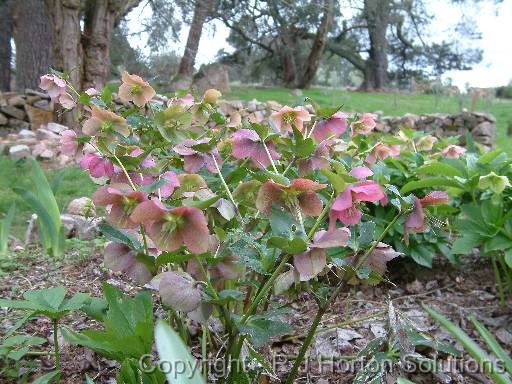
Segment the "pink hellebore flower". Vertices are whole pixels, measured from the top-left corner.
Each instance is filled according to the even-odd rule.
[[[322,230],[315,233],[313,241],[306,252],[294,255],[294,265],[300,276],[300,281],[307,281],[318,275],[323,270],[326,265],[326,254],[324,249],[336,247],[346,247],[351,234],[349,228],[335,228],[327,231]]]
[[[356,178],[361,180],[371,176],[375,173],[368,168],[363,166],[358,166],[353,168],[352,168],[348,175]]]
[[[93,195],[92,198],[95,205],[100,206],[110,206],[110,211],[107,220],[113,225],[123,228],[133,228],[139,223],[132,220],[131,215],[137,206],[142,202],[147,200],[147,193],[135,191],[128,185],[123,183],[113,183],[113,184],[101,186]]]
[[[205,167],[212,173],[217,173],[217,169],[214,161],[212,157],[214,157],[220,169],[223,163],[222,159],[216,147],[212,148],[209,153],[204,153],[196,151],[192,147],[199,144],[206,144],[211,140],[207,138],[197,140],[187,139],[178,144],[173,148],[175,152],[183,156],[184,156],[184,170],[188,173],[197,173],[201,168]]]
[[[206,220],[203,213],[200,209],[191,207],[184,206],[168,209],[159,200],[147,200],[138,205],[133,212],[131,217],[134,222],[144,224],[147,231],[148,235],[154,242],[159,249],[172,252],[184,245],[192,252],[198,254],[204,253],[208,250],[209,240],[209,232]]]
[[[80,161],[80,168],[89,170],[91,176],[95,178],[104,177],[111,177],[114,173],[114,167],[112,163],[109,159],[102,157],[96,153],[86,153]]]
[[[308,179],[294,179],[291,185],[287,186],[282,185],[269,180],[260,187],[256,200],[256,208],[268,216],[271,216],[271,209],[273,204],[277,204],[290,210],[292,214],[296,214],[295,208],[300,208],[303,214],[310,216],[319,216],[323,208],[323,203],[314,191],[325,188],[326,184],[320,184]]]
[[[92,116],[84,122],[82,129],[83,133],[90,136],[101,136],[103,133],[108,135],[116,132],[125,137],[129,136],[130,132],[130,129],[124,117],[118,115],[108,110],[102,109],[96,106],[92,106]]]
[[[414,197],[414,209],[407,217],[404,224],[404,238],[407,243],[408,241],[408,233],[411,232],[419,233],[423,232],[427,229],[428,225],[425,221],[425,216],[423,208],[427,206],[432,206],[446,204],[449,202],[448,196],[445,192],[437,191],[433,191],[421,199]]]
[[[341,112],[337,112],[327,119],[322,119],[317,122],[312,134],[315,139],[319,142],[330,138],[336,138],[345,133],[347,126],[347,120],[348,114]]]
[[[302,132],[304,128],[304,123],[311,120],[310,114],[304,107],[300,106],[293,108],[288,106],[284,106],[281,110],[277,112],[273,112],[270,117],[275,127],[279,131],[283,130],[286,131],[293,131],[292,126],[295,126],[298,130]]]
[[[361,202],[374,202],[383,200],[386,196],[385,192],[382,189],[375,181],[365,181],[354,185],[347,186],[343,192],[338,195],[331,207],[329,215],[330,223],[330,229],[335,228],[337,219],[346,225],[353,225],[359,223],[363,213],[359,210],[358,205]]]
[[[330,156],[330,152],[331,146],[335,144],[335,140],[331,139],[327,139],[319,143],[316,148],[314,153],[307,159],[304,159],[299,162],[299,174],[302,176],[308,175],[312,171],[316,169],[330,169],[330,163],[327,158]]]
[[[363,113],[360,119],[352,124],[351,129],[352,127],[352,135],[354,136],[358,134],[363,134],[361,135],[367,136],[371,133],[376,126],[374,115],[370,113]]]
[[[78,145],[76,132],[72,130],[68,129],[61,132],[60,134],[61,138],[60,137],[61,152],[66,155],[71,157],[75,156],[78,150]]]
[[[365,161],[369,164],[374,164],[378,160],[385,160],[388,156],[395,157],[400,156],[400,145],[394,145],[388,146],[382,143],[378,143],[373,149],[367,157]]]
[[[171,100],[168,104],[168,106],[175,105],[180,105],[187,109],[193,106],[194,104],[194,97],[190,94],[188,94],[180,98],[175,98]]]
[[[271,163],[261,139],[257,133],[253,130],[245,129],[240,129],[231,135],[233,141],[232,148],[232,154],[237,159],[241,159],[250,158],[254,165],[259,168],[265,168],[269,167]],[[275,147],[272,141],[267,141],[266,145],[270,155],[273,160],[276,160],[280,158],[280,154],[276,152]]]
[[[452,158],[458,158],[460,154],[462,154],[466,152],[466,148],[460,146],[454,145],[449,145],[444,149],[443,149],[442,153],[445,157]]]
[[[438,140],[437,138],[431,135],[427,135],[420,138],[416,144],[416,149],[419,151],[431,151],[433,147],[433,146]]]
[[[152,87],[145,81],[140,77],[136,75],[130,75],[128,72],[124,71],[122,75],[122,83],[119,89],[119,96],[121,100],[126,102],[131,101],[139,107],[143,107],[147,103],[157,94]]]
[[[161,175],[161,178],[163,178],[167,180],[167,184],[159,188],[159,196],[163,198],[167,198],[167,197],[171,196],[175,189],[179,187],[180,186],[180,182],[177,176],[174,172],[170,171],[167,171]]]
[[[56,101],[62,105],[65,109],[71,109],[75,107],[76,105],[76,103],[72,96],[68,93],[64,93],[60,95]]]
[[[49,95],[52,100],[57,101],[58,97],[65,93],[66,89],[66,81],[52,74],[48,74],[40,77],[40,88],[48,92]]]
[[[94,88],[88,88],[85,92],[87,95],[92,97],[98,95],[98,91]]]
[[[154,277],[145,264],[137,260],[138,253],[125,244],[110,242],[106,244],[104,251],[104,265],[108,268],[115,272],[124,272],[131,278],[140,284],[146,284]]]

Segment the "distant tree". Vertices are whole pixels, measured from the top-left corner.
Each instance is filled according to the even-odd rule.
[[[10,91],[11,69],[11,61],[12,49],[11,45],[12,31],[12,24],[10,0],[0,0],[0,91]]]
[[[361,87],[366,90],[381,90],[387,86],[389,74],[393,71],[393,77],[399,80],[412,76],[437,76],[449,70],[458,69],[467,69],[481,60],[481,50],[473,48],[463,48],[454,40],[445,40],[440,43],[426,41],[433,15],[429,15],[422,0],[364,0],[362,8],[358,8],[351,3],[347,3],[355,13],[354,17],[344,20],[335,37],[328,42],[327,50],[350,62],[353,66],[362,72],[364,79]],[[465,31],[455,28],[453,32],[458,32],[461,39],[474,40],[480,37],[474,24],[465,23]]]
[[[121,76],[123,69],[131,73],[136,73],[144,77],[148,77],[152,76],[146,59],[140,51],[130,45],[128,38],[129,32],[125,23],[121,23],[118,27],[115,28],[112,38],[111,47],[109,52],[110,64],[110,76],[117,79]]]
[[[231,29],[230,42],[237,50],[245,52],[245,55],[253,55],[260,56],[262,61],[273,63],[269,66],[276,72],[280,81],[287,87],[306,87],[310,86],[317,71],[328,40],[328,35],[332,28],[333,21],[336,16],[337,0],[311,1],[298,0],[287,2],[283,2],[279,0],[270,0],[265,2],[250,0],[239,0],[235,1],[225,0],[220,2],[216,17]],[[231,57],[243,56],[237,53]]]
[[[196,57],[201,37],[204,24],[209,15],[213,14],[216,0],[200,0],[195,3],[193,19],[191,23],[186,45],[180,63],[178,71],[178,76],[185,76],[190,77],[193,75],[195,59]]]
[[[27,88],[36,89],[39,84],[39,78],[42,74],[47,72],[52,63],[52,38],[47,11],[44,2],[39,0],[10,1],[13,29],[13,36],[16,49],[16,87],[18,91],[23,91]]]

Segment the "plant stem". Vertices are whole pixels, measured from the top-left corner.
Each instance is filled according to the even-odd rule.
[[[52,321],[53,325],[53,337],[54,345],[55,361],[56,369],[58,373],[56,380],[58,384],[60,381],[61,374],[60,353],[59,345],[58,340],[58,320],[55,319]]]
[[[262,140],[262,143],[268,157],[271,163],[272,167],[274,171],[274,173],[279,174],[279,173],[273,160],[266,144],[264,140]]]
[[[214,155],[212,154],[211,156],[213,160],[215,167],[220,178],[224,188],[230,200],[234,206],[235,207],[235,211],[240,220],[243,220],[240,213],[238,209],[238,207],[230,190],[221,172],[220,168],[216,159]]]
[[[319,226],[320,226],[322,222],[330,208],[334,198],[334,192],[333,192],[330,198],[330,199],[321,212],[316,221],[310,230],[307,236],[309,240],[311,240]]]
[[[495,276],[496,281],[498,286],[498,291],[500,300],[500,304],[503,305],[505,304],[505,299],[504,292],[503,283],[501,279],[499,268],[496,262],[495,256],[491,256],[491,260]]]
[[[205,380],[206,381],[208,377],[208,368],[207,349],[208,329],[208,325],[203,325],[202,328],[201,352],[202,358],[203,375]]]
[[[340,280],[334,291],[328,299],[318,303],[318,310],[302,345],[296,360],[295,361],[291,371],[284,384],[292,384],[295,378],[308,350],[322,318],[331,303],[334,303],[341,292],[344,285],[344,280]],[[349,276],[344,276],[345,279],[349,280],[366,261],[378,244],[386,235],[400,217],[403,214],[409,211],[409,209],[399,212],[395,217],[386,227],[379,237],[359,260]]]

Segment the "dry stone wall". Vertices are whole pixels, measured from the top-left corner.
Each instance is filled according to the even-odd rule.
[[[8,155],[13,158],[21,158],[33,156],[45,161],[53,161],[63,167],[74,160],[59,153],[59,133],[68,128],[55,122],[57,118],[54,104],[46,94],[31,89],[22,94],[10,92],[0,93],[0,153]],[[496,120],[492,115],[478,112],[463,112],[455,114],[434,114],[416,115],[408,114],[398,117],[384,116],[382,112],[374,112],[378,122],[377,129],[382,132],[395,132],[403,127],[421,130],[439,136],[449,136],[460,135],[463,140],[468,131],[473,136],[474,140],[487,147],[492,147],[496,136]],[[234,100],[219,100],[219,106],[225,115],[230,115],[237,111],[252,121],[259,122],[266,120],[272,112],[280,109],[282,105],[274,101],[262,102],[255,100],[245,102]],[[155,101],[166,104],[167,98],[163,96],[156,96]]]

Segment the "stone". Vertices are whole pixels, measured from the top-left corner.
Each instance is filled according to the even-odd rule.
[[[9,98],[7,103],[8,103],[9,106],[19,107],[23,107],[26,103],[26,101],[24,97],[20,95],[16,95],[16,96]]]
[[[55,152],[49,149],[44,149],[38,156],[41,160],[50,161],[54,159],[55,157]]]
[[[35,138],[36,136],[36,135],[33,131],[25,129],[23,129],[17,134],[22,138]]]
[[[80,215],[65,214],[61,214],[61,220],[64,227],[65,231],[66,238],[75,237],[81,240],[92,240],[98,237],[100,233],[98,226],[104,222],[104,218],[86,218]]]
[[[35,133],[35,134],[39,140],[51,140],[57,142],[60,140],[60,135],[57,134],[49,130],[43,128],[39,128]]]
[[[9,157],[12,159],[17,159],[26,158],[30,157],[31,154],[30,149],[27,145],[21,144],[17,145],[15,145],[9,148]]]
[[[0,106],[0,111],[6,115],[12,117],[16,119],[21,120],[25,119],[26,115],[25,111],[22,109],[9,105],[1,107]]]
[[[7,125],[8,121],[8,118],[4,115],[0,113],[0,126]]]
[[[251,113],[256,111],[257,109],[257,105],[258,103],[256,99],[253,99],[247,103],[247,111]]]
[[[53,104],[50,100],[42,99],[44,100],[39,100],[33,103],[33,106],[50,112],[53,112]]]
[[[495,334],[499,341],[506,345],[512,345],[512,333],[511,333],[504,328],[499,328],[495,333]]]
[[[49,96],[45,93],[36,90],[30,89],[26,89],[25,92],[26,95],[37,96],[40,98],[45,99],[49,99]]]
[[[490,138],[494,139],[496,135],[496,125],[493,123],[488,121],[484,121],[472,129],[472,134],[474,135],[492,137]]]
[[[88,217],[92,217],[96,215],[95,205],[91,199],[87,197],[81,197],[72,200],[68,205],[66,209],[66,213],[74,215],[78,215]]]
[[[221,64],[215,63],[216,64],[211,64],[204,67],[193,77],[192,86],[202,92],[208,89],[212,88],[216,89],[221,92],[228,91],[229,89],[229,77],[227,67]]]
[[[282,105],[276,101],[270,100],[271,101],[267,101],[267,105],[269,110],[273,111],[277,111],[281,109],[282,107]]]
[[[12,118],[9,120],[7,125],[17,131],[19,131],[25,129],[30,129],[30,125],[27,121]]]
[[[293,96],[301,96],[303,95],[303,91],[300,89],[294,89],[290,91],[290,94]]]
[[[47,110],[39,108],[26,104],[25,106],[25,110],[28,116],[28,119],[31,125],[32,130],[38,129],[42,126],[46,125],[51,122],[55,119],[53,113]]]
[[[46,128],[47,130],[57,134],[59,134],[64,131],[69,129],[67,126],[53,122],[51,122],[47,124]]]

